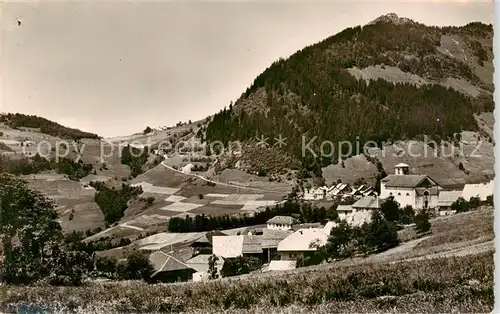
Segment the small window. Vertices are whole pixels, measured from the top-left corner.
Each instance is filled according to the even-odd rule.
[[[406,196],[410,196],[410,194],[408,193],[406,193]]]
[[[401,193],[398,193],[398,196],[401,196]]]
[[[392,196],[394,194],[392,192],[388,195]]]

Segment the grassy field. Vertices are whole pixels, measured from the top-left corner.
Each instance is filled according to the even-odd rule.
[[[400,232],[400,236],[406,236],[406,242],[395,248],[380,254],[283,272],[272,272],[220,279],[204,283],[157,284],[153,285],[133,281],[104,283],[90,282],[81,287],[19,286],[0,286],[0,311],[13,311],[20,304],[31,304],[46,305],[64,312],[72,309],[79,313],[168,312],[201,313],[317,313],[352,312],[491,312],[493,305],[493,225],[493,209],[485,209],[432,220],[432,234],[418,239],[410,227]]]
[[[5,310],[14,309],[15,305],[36,303],[67,310],[72,309],[82,313],[153,312],[217,313],[226,312],[251,313],[322,313],[341,312],[430,312],[491,312],[493,305],[493,257],[491,253],[393,264],[371,264],[349,267],[339,267],[307,274],[292,274],[285,277],[267,278],[240,281],[218,280],[206,283],[168,284],[149,285],[136,282],[108,283],[91,283],[81,287],[0,287],[0,300]]]

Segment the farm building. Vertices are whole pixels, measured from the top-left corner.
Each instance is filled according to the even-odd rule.
[[[338,212],[339,219],[343,220],[347,218],[348,215],[352,214],[354,210],[352,206],[350,205],[338,205],[337,209],[336,207],[337,214]]]
[[[324,187],[320,187],[308,189],[305,190],[303,197],[304,200],[320,200],[325,198],[328,188],[323,186]]]
[[[292,217],[288,216],[275,216],[267,221],[267,229],[274,230],[288,230],[292,229],[292,225],[297,223],[297,220]]]
[[[360,199],[350,206],[356,211],[371,210],[380,209],[382,204],[386,201],[376,195],[372,196],[366,196]]]
[[[465,200],[469,201],[471,197],[479,197],[481,201],[486,201],[487,197],[494,194],[494,180],[491,180],[491,181],[487,183],[471,184],[466,184],[463,189],[462,196]]]
[[[341,183],[340,183],[333,185],[327,189],[326,194],[326,198],[334,198],[338,196],[348,194],[352,192],[352,188],[347,184]]]
[[[438,202],[439,192],[442,189],[436,181],[426,175],[415,175],[409,174],[409,165],[401,163],[395,166],[395,174],[387,176],[381,180],[381,192],[380,194],[381,198],[386,198],[392,196],[403,207],[409,205],[418,210],[437,207]]]
[[[441,191],[439,195],[437,207],[438,207],[439,215],[444,216],[442,215],[447,215],[455,213],[455,211],[451,210],[451,206],[455,201],[461,197],[462,197],[462,191],[458,190],[454,190],[456,191]]]
[[[161,251],[159,251],[150,255],[149,260],[153,264],[155,271],[152,276],[154,282],[172,282],[187,281],[193,279],[193,274],[198,271],[184,262],[172,256]]]
[[[350,225],[355,226],[361,226],[364,222],[368,223],[371,219],[372,213],[374,209],[380,209],[380,206],[383,204],[384,200],[380,199],[376,196],[367,196],[357,201],[357,202],[352,205],[339,205],[337,208],[337,212],[339,215],[339,219],[344,220]]]
[[[322,228],[318,228],[300,229],[287,237],[279,243],[277,250],[282,261],[295,260],[300,257],[302,257],[317,250],[317,247],[325,245],[331,230],[335,224],[334,222],[329,222]]]

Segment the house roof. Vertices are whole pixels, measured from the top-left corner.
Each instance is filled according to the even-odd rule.
[[[288,236],[294,232],[291,230],[278,230],[264,229],[261,238],[261,248],[274,248],[278,247],[279,243]]]
[[[163,252],[159,251],[150,255],[149,259],[153,265],[155,270],[152,276],[154,276],[161,272],[174,271],[179,270],[190,269],[197,270],[190,266],[174,257]]]
[[[384,178],[380,181],[386,183],[385,186],[390,187],[402,187],[413,188],[419,186],[426,178],[435,184],[438,185],[436,181],[426,175],[389,175]]]
[[[395,168],[409,167],[410,166],[404,163],[400,163],[396,165],[395,164]]]
[[[381,206],[385,201],[384,199],[381,199],[377,196],[366,196],[360,199],[352,205],[350,205],[354,208],[373,209],[379,209]]]
[[[261,236],[245,235],[244,238],[242,245],[242,253],[245,254],[258,254],[263,253],[263,251],[261,245]]]
[[[458,190],[454,191],[441,191],[438,198],[438,206],[443,206],[441,207],[450,206],[459,198],[462,196],[462,191]]]
[[[311,228],[309,229],[300,229],[290,235],[279,243],[277,250],[280,251],[314,251],[317,249],[311,246],[312,243],[316,242],[321,245],[326,244],[329,233],[325,233],[324,228]]]
[[[347,212],[351,212],[353,211],[353,207],[350,205],[338,205],[337,209],[336,210],[336,211]]]
[[[288,216],[275,216],[267,221],[268,224],[280,224],[291,225],[296,222],[295,221],[292,217]]]
[[[285,260],[272,260],[269,265],[270,266],[266,267],[264,271],[278,271],[295,269],[296,267],[296,261],[292,260],[287,261]]]
[[[150,250],[154,251],[159,250],[163,248],[167,248],[171,246],[177,246],[186,244],[186,245],[194,242],[205,234],[204,232],[196,233],[171,233],[163,232],[139,240],[135,242],[141,250]]]
[[[212,240],[213,236],[225,236],[227,235],[217,230],[216,231],[212,231],[208,232],[194,242],[197,243],[205,243],[212,244]]]

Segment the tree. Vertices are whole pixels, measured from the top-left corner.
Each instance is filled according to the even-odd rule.
[[[486,200],[486,204],[490,206],[493,206],[494,204],[494,199],[493,195],[488,195],[490,196],[487,196]]]
[[[430,230],[431,226],[431,223],[430,223],[428,214],[424,212],[422,212],[415,216],[415,221],[417,233],[422,234],[420,233],[424,233]]]
[[[143,130],[143,133],[144,135],[152,132],[152,128],[148,126]]]
[[[0,176],[0,235],[3,247],[3,260],[0,266],[0,277],[8,283],[17,284],[27,284],[40,280],[47,280],[52,284],[80,284],[85,274],[88,266],[89,257],[83,252],[68,251],[62,248],[63,240],[61,227],[57,220],[58,216],[53,202],[45,197],[40,193],[27,188],[26,182],[3,172]]]
[[[343,219],[339,224],[339,225],[332,228],[327,242],[326,249],[330,256],[334,258],[344,258],[352,256],[354,254],[355,246],[354,231],[352,227]]]
[[[408,205],[404,207],[401,213],[399,220],[400,223],[405,224],[410,224],[414,222],[415,218],[415,214],[414,210],[411,205]]]
[[[219,277],[217,267],[217,262],[219,259],[216,255],[212,254],[209,258],[208,264],[209,264],[208,272],[209,278],[210,280],[215,279],[216,279]]]
[[[367,250],[380,251],[386,250],[393,247],[397,246],[399,243],[397,232],[397,227],[395,223],[390,221],[385,220],[382,214],[377,210],[375,210],[372,215],[372,219],[371,222],[362,226],[363,231],[365,243]]]
[[[471,197],[469,201],[469,206],[471,210],[477,209],[481,204],[481,201],[479,197],[477,196],[475,197]]]
[[[127,257],[126,261],[118,262],[117,269],[117,274],[120,279],[134,280],[141,279],[147,282],[151,282],[152,275],[154,272],[154,267],[146,256],[144,256],[139,250],[135,250]]]
[[[462,197],[460,197],[451,205],[451,209],[456,211],[458,213],[465,212],[469,211],[470,207],[469,203]]]
[[[395,200],[393,196],[391,196],[387,198],[387,199],[381,206],[381,211],[384,216],[385,220],[393,222],[397,222],[399,220],[400,216],[400,208],[399,203]]]

